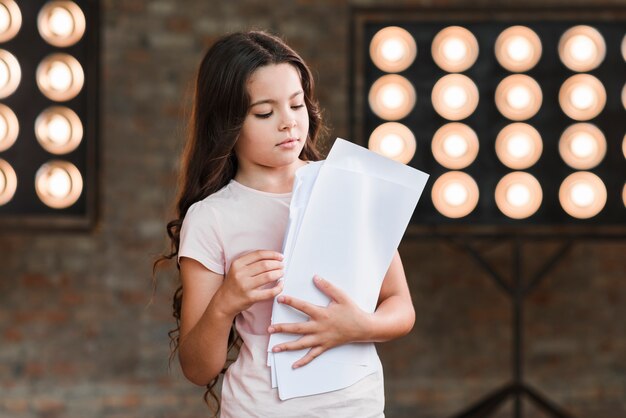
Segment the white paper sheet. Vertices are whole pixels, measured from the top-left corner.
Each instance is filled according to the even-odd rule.
[[[310,164],[298,170],[290,210],[290,217],[284,244],[285,264],[284,293],[320,306],[326,306],[330,300],[312,283],[313,276],[317,274],[333,283],[349,295],[365,311],[374,313],[382,282],[428,178],[427,174],[391,160],[352,143],[338,138],[325,161]],[[299,335],[273,334],[268,345],[268,364],[272,370],[272,383],[278,387],[279,397],[283,400],[299,396],[305,396],[345,388],[377,370],[374,343],[352,343],[328,350],[308,365],[297,369],[292,369],[292,364],[305,355],[308,350],[274,353],[269,352],[274,345],[297,339]],[[300,312],[274,301],[271,323],[289,323],[306,321],[308,317]]]

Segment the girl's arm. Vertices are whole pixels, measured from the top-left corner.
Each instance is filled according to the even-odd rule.
[[[282,254],[272,251],[259,250],[245,255],[233,261],[226,277],[209,270],[197,261],[186,257],[181,257],[180,266],[180,274],[183,287],[183,295],[181,311],[179,349],[179,359],[184,375],[192,382],[199,385],[206,385],[220,373],[226,361],[229,331],[236,315],[258,301],[273,298],[282,290],[282,282],[269,289],[263,289],[265,285],[275,282],[283,276]]]
[[[273,347],[273,352],[310,348],[308,354],[293,364],[294,368],[303,366],[325,351],[333,347],[352,342],[380,342],[390,340],[406,334],[412,329],[415,319],[415,314],[400,256],[396,251],[382,284],[377,308],[374,313],[370,314],[363,311],[341,290],[324,279],[316,278],[315,285],[332,300],[327,307],[320,307],[289,296],[279,296],[278,301],[291,306],[307,314],[310,318],[308,322],[289,324],[273,324],[269,329],[270,333],[283,332],[303,335],[300,339]]]

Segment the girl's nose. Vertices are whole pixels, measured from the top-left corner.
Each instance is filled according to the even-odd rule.
[[[281,124],[281,130],[290,129],[294,128],[296,125],[296,121],[292,119],[293,120],[285,121]]]

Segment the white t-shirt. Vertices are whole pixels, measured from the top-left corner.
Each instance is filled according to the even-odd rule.
[[[227,370],[222,386],[221,418],[270,417],[360,417],[384,417],[384,391],[381,361],[376,359],[379,371],[342,390],[281,401],[277,389],[271,389],[270,369],[267,365],[267,350],[272,303],[271,299],[255,304],[235,317],[235,326],[243,342],[238,358]],[[291,193],[278,194],[260,191],[231,180],[223,189],[190,206],[181,227],[178,258],[183,257],[193,258],[215,273],[225,275],[228,271],[232,261],[247,253],[261,249],[281,251],[288,220]]]

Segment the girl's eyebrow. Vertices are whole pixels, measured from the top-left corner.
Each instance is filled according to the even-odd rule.
[[[275,103],[276,101],[277,100],[269,99],[264,99],[266,100],[261,100],[254,103],[249,106],[252,107],[260,104],[269,103]],[[294,93],[288,98],[291,99],[301,94],[303,94],[303,91],[301,90],[299,91]]]

